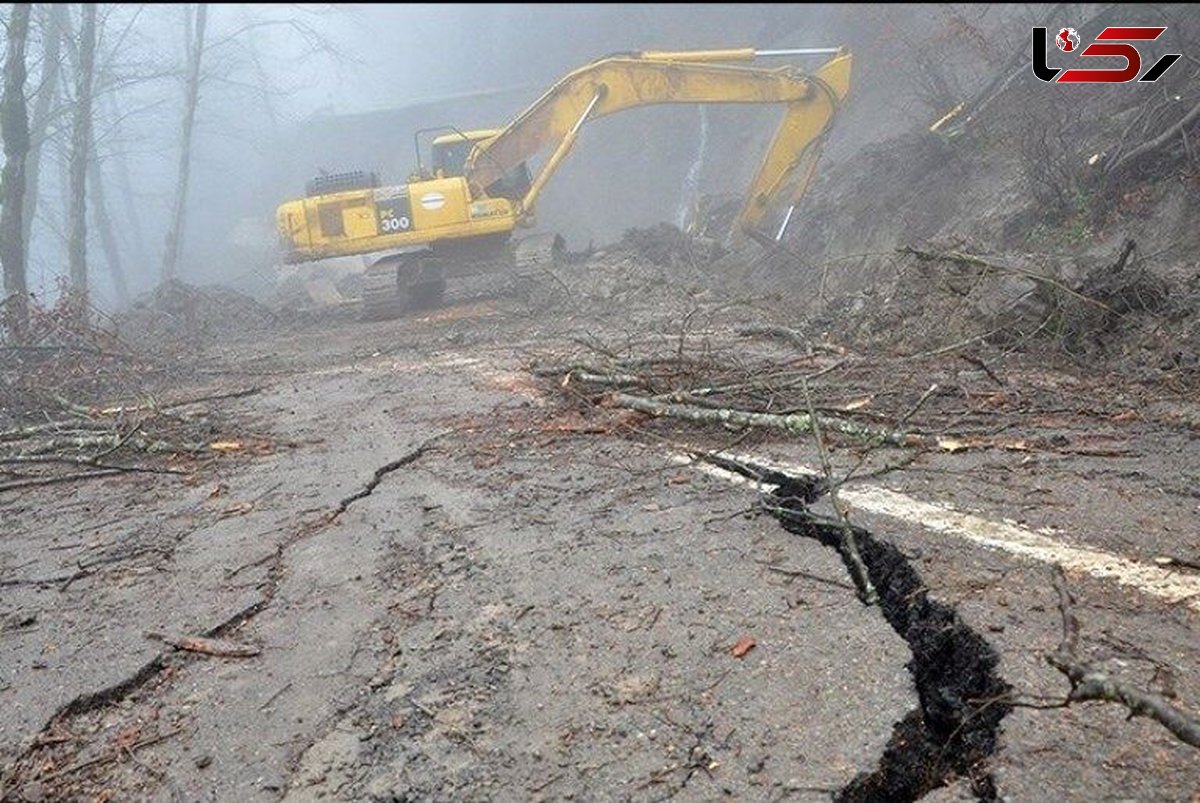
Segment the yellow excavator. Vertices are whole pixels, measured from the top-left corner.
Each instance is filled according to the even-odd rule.
[[[627,53],[606,57],[569,73],[502,129],[460,130],[449,126],[416,131],[417,169],[406,184],[382,187],[374,174],[358,172],[319,176],[307,185],[307,197],[280,205],[276,218],[284,262],[292,264],[334,257],[387,253],[368,267],[363,290],[363,316],[369,319],[396,317],[411,307],[438,305],[446,286],[446,277],[480,271],[480,266],[509,265],[519,272],[559,259],[564,243],[558,235],[513,236],[516,229],[535,226],[534,210],[540,193],[570,152],[586,122],[636,107],[664,103],[779,104],[784,107],[782,120],[750,186],[737,221],[737,233],[768,242],[781,240],[797,203],[810,183],[823,140],[849,88],[851,55],[842,48],[744,49]],[[758,59],[808,56],[832,57],[812,73],[789,66],[770,68],[738,65]],[[527,161],[549,147],[552,151],[534,176]],[[421,137],[433,135],[429,165],[421,160]],[[760,230],[767,219],[782,219],[773,233]]]

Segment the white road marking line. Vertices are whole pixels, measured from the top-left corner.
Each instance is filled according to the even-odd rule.
[[[1184,602],[1192,610],[1200,612],[1200,577],[1172,571],[1162,567],[1140,562],[1098,549],[1068,545],[1040,533],[1009,522],[991,520],[959,511],[948,505],[923,502],[907,495],[876,486],[842,487],[840,497],[852,507],[864,512],[885,516],[924,527],[928,530],[1044,563],[1061,566],[1064,570],[1084,573],[1099,579],[1109,579],[1170,603]],[[671,460],[730,482],[752,484],[747,478],[685,455],[673,454]],[[725,455],[789,473],[820,474],[810,467],[776,462],[755,456]]]

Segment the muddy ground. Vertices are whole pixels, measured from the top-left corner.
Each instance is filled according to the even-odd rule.
[[[738,326],[763,320],[766,301],[734,305],[698,294],[660,292],[529,302],[479,301],[390,322],[364,323],[337,313],[211,338],[161,385],[170,400],[248,392],[179,408],[221,414],[213,439],[255,441],[262,448],[224,451],[179,474],[132,473],[0,494],[0,753],[3,800],[799,799],[1195,800],[1200,786],[1200,756],[1156,723],[1104,702],[1061,705],[1069,685],[1043,658],[1060,643],[1062,623],[1051,567],[1064,565],[1081,625],[1081,653],[1128,683],[1200,712],[1199,407],[1190,386],[1075,370],[1027,355],[953,351],[917,357],[836,344],[809,352],[736,335]],[[762,486],[685,457],[688,450],[721,450],[769,465],[820,466],[813,439],[682,424],[595,403],[604,393],[529,370],[596,353],[596,346],[631,356],[657,349],[811,367],[819,404],[873,421],[906,419],[914,431],[993,439],[990,446],[923,451],[901,469],[886,470],[909,452],[877,448],[841,492],[853,522],[871,533],[866,556],[885,604],[863,606],[837,551],[764,510]],[[857,464],[864,450],[835,436],[828,440],[835,475]],[[177,648],[187,636],[258,653],[226,658]],[[911,745],[941,728],[925,754]]]

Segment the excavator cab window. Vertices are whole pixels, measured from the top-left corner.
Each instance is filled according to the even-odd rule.
[[[440,177],[459,177],[464,175],[466,163],[476,143],[471,139],[460,139],[448,142],[437,142],[433,145],[431,157],[433,174]],[[523,198],[531,186],[531,175],[527,165],[523,162],[507,172],[503,177],[487,187],[484,192],[490,197],[500,197],[516,200]]]
[[[467,140],[447,143],[441,143],[433,145],[432,161],[435,174],[439,172],[445,177],[458,177],[463,175],[466,161],[474,147],[474,142]]]

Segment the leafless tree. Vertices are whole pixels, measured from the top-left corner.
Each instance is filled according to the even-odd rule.
[[[28,323],[27,255],[22,223],[26,185],[26,157],[29,150],[29,122],[25,97],[26,67],[26,49],[31,11],[31,4],[14,4],[8,22],[8,45],[4,68],[3,96],[0,100],[0,133],[4,141],[5,164],[0,179],[4,206],[0,214],[0,263],[4,268],[5,291],[5,319],[10,337],[19,343],[24,338]]]
[[[187,19],[187,67],[184,115],[181,134],[178,177],[162,266],[163,279],[171,279],[175,277],[180,251],[190,170],[192,142],[201,77],[201,64],[204,47],[207,16],[207,3],[199,3],[196,9],[194,20],[189,9]]]
[[[892,7],[875,13],[885,35],[900,42],[903,57],[895,65],[896,74],[901,76],[911,97],[932,113],[940,115],[948,113],[964,100],[966,92],[979,77],[964,71],[964,64],[979,62],[990,65],[996,60],[995,45],[984,35],[981,18],[988,10],[964,4],[948,4],[936,7]]]
[[[130,293],[117,240],[109,213],[103,182],[101,162],[94,146],[93,137],[92,157],[88,166],[88,189],[90,210],[100,237],[101,247],[119,302],[126,305],[130,300]]]
[[[34,100],[30,129],[30,149],[26,159],[27,188],[24,202],[23,225],[23,236],[26,248],[30,248],[33,237],[33,224],[37,211],[43,150],[43,146],[50,135],[52,122],[59,111],[56,107],[59,96],[59,77],[62,60],[61,50],[64,37],[69,30],[69,24],[66,5],[57,3],[42,4],[41,29],[43,44],[42,73]]]
[[[1082,113],[1080,106],[1071,104],[1065,97],[1067,93],[1057,87],[1046,87],[1042,94],[1025,100],[1019,113],[1014,119],[1016,131],[1015,142],[1019,165],[1031,196],[1036,200],[1044,218],[1055,220],[1083,211],[1083,159],[1080,155],[1076,137]]]
[[[79,41],[79,57],[76,73],[76,90],[74,102],[70,167],[70,194],[68,260],[71,289],[78,303],[86,306],[88,285],[86,254],[87,218],[86,183],[91,135],[96,39],[96,4],[86,3],[82,5],[82,18]]]
[[[107,99],[111,126],[116,127],[121,117],[115,96],[119,87],[148,82],[163,77],[164,73],[155,65],[138,65],[132,69],[119,61],[122,47],[139,14],[135,12],[113,41],[106,43],[109,53],[93,58],[91,92],[88,102],[90,112],[86,134],[86,184],[87,212],[98,234],[105,262],[119,302],[126,303],[131,299],[122,257],[106,197],[103,178],[104,155],[100,147],[104,132],[104,118],[99,107],[100,101]],[[72,73],[78,75],[82,67],[82,51],[72,35],[61,38],[66,45],[67,61]],[[96,28],[95,51],[100,51],[105,39],[104,32],[111,19],[113,6],[109,5]],[[76,202],[71,194],[72,179],[68,178],[68,209],[75,209]],[[127,210],[128,217],[137,224],[136,203]],[[70,29],[64,13],[58,27],[65,32]],[[74,113],[79,111],[78,104],[66,104]],[[73,219],[64,227],[73,230]],[[54,10],[61,10],[62,6],[54,6]],[[72,155],[78,150],[72,145]]]

